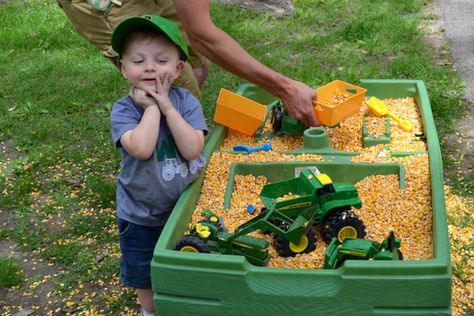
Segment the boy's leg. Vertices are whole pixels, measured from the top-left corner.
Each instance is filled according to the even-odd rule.
[[[152,289],[136,289],[137,296],[140,304],[142,308],[146,311],[151,313],[155,311],[153,301],[153,293]]]
[[[120,278],[123,284],[129,287],[135,288],[141,306],[146,312],[154,312],[153,301],[153,295],[151,281],[150,266],[154,249],[162,230],[164,226],[152,227],[138,225],[119,218],[117,218],[117,224],[119,233],[120,249],[122,254],[120,264]]]

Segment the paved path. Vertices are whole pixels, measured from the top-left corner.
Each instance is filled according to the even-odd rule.
[[[440,10],[446,31],[445,33],[452,46],[454,55],[454,62],[461,76],[466,82],[466,87],[465,96],[469,99],[474,99],[474,0],[435,0],[435,4]],[[473,108],[471,105],[471,113]]]
[[[446,37],[450,43],[453,51],[454,63],[458,71],[466,84],[465,95],[469,109],[469,114],[458,122],[459,130],[459,134],[446,135],[446,142],[451,142],[460,143],[462,161],[460,169],[466,174],[473,174],[474,170],[474,0],[434,0],[434,4],[437,8],[440,14],[440,18],[444,27]],[[458,147],[455,152],[459,151]]]

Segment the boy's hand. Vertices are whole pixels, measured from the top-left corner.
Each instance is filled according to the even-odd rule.
[[[146,92],[143,90],[135,87],[131,87],[129,95],[133,98],[136,103],[140,105],[143,109],[145,109],[150,106],[157,106],[157,103],[155,99]]]
[[[158,75],[156,78],[156,93],[153,89],[147,88],[146,92],[153,97],[153,99],[157,102],[161,112],[165,116],[169,110],[174,108],[169,98],[169,91],[172,83],[171,79],[170,74],[164,74],[162,80]]]

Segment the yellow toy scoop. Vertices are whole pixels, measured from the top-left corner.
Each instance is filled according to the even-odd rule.
[[[411,131],[413,127],[411,123],[406,120],[402,119],[396,115],[391,112],[386,104],[380,100],[375,97],[371,97],[367,102],[367,104],[371,112],[377,116],[383,116],[387,115],[395,121],[396,121],[401,128],[406,131]]]

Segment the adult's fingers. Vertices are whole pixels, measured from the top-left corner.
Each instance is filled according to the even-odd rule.
[[[312,102],[308,102],[306,98],[306,100],[291,100],[288,102],[284,103],[285,108],[288,114],[293,118],[297,120],[302,121],[305,125],[310,126],[319,126],[320,124],[315,115],[314,108]]]
[[[303,122],[308,126],[319,126],[320,124],[320,123],[315,115],[315,113],[313,107],[311,107],[309,111],[305,112],[303,115]]]

